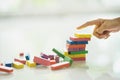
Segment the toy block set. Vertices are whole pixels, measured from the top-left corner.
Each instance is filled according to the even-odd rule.
[[[19,57],[18,58],[14,58],[14,61],[13,62],[5,63],[6,64],[0,63],[0,72],[4,72],[11,73],[13,72],[13,68],[17,69],[21,69],[25,67],[23,66],[26,65],[29,67],[37,67],[37,65],[42,65],[48,67],[52,70],[56,70],[69,67],[72,65],[73,61],[86,61],[86,55],[88,52],[86,49],[86,43],[87,45],[89,40],[90,42],[91,38],[91,35],[89,34],[75,34],[74,37],[70,37],[70,40],[67,40],[66,43],[66,47],[67,51],[62,53],[63,52],[61,52],[54,48],[53,47],[52,51],[57,54],[55,55],[49,55],[41,52],[39,55],[40,56],[34,56],[32,60],[30,54],[26,54],[26,55],[22,52],[23,53],[19,53]],[[60,61],[60,58],[62,58],[62,61]]]
[[[64,55],[69,57],[73,59],[73,61],[86,61],[86,55],[88,52],[86,49],[86,43],[87,45],[89,40],[90,42],[91,38],[91,35],[89,34],[81,34],[75,33],[73,37],[70,37],[70,40],[67,40],[66,43],[66,47],[67,51],[63,53],[65,54]]]

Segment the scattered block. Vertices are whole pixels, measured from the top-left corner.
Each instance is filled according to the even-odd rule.
[[[36,63],[46,66],[49,66],[50,64],[50,60],[43,58],[35,56],[34,57],[33,61]]]
[[[70,63],[68,62],[62,62],[60,63],[54,64],[50,66],[51,70],[56,70],[69,67],[70,65]]]
[[[5,63],[5,66],[8,67],[13,67],[13,63]]]
[[[65,62],[66,61],[70,63],[71,66],[73,61],[70,57],[64,55],[60,52],[54,48],[53,47],[52,51],[55,52],[58,56],[63,58]]]
[[[56,64],[56,61],[54,60],[50,60],[50,65],[55,64]]]
[[[48,59],[49,57],[49,56],[43,53],[40,53],[40,56],[43,58]]]
[[[4,72],[11,73],[13,72],[13,68],[4,66],[0,66],[0,72]]]
[[[23,64],[19,62],[13,62],[13,67],[17,69],[21,69],[24,68],[24,64]]]
[[[26,60],[30,60],[30,55],[28,54],[25,56]]]
[[[22,53],[19,53],[20,58],[21,57],[25,56],[24,55],[23,51]]]
[[[21,58],[14,58],[14,61],[19,62],[23,64],[27,63],[26,62],[26,60]]]
[[[55,56],[55,60],[57,64],[58,63],[60,62],[59,57],[60,56]]]
[[[26,61],[27,66],[31,67],[35,67],[36,65],[36,63],[32,61]]]

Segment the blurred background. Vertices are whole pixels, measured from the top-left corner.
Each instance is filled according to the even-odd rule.
[[[120,0],[0,0],[0,61],[3,62],[8,61],[6,60],[11,60],[21,52],[29,53],[33,55],[37,55],[41,52],[46,52],[44,53],[52,54],[51,49],[54,48],[64,51],[66,44],[66,40],[72,35],[76,32],[84,33],[88,33],[92,34],[92,33],[94,26],[89,27],[83,30],[79,31],[76,30],[76,27],[86,22],[87,21],[99,18],[105,18],[110,19],[118,17],[120,17]],[[119,47],[120,43],[120,34],[119,32],[117,33],[111,34],[112,36],[106,40],[100,40],[96,38],[93,35],[92,39],[87,46],[87,48],[89,52],[87,57],[87,61],[89,66],[91,70],[88,72],[94,72],[96,68],[100,67],[100,69],[103,68],[102,71],[104,68],[104,71],[108,70],[111,74],[116,76],[116,75],[120,74],[120,51]],[[93,77],[94,74],[89,74]],[[98,80],[103,80],[102,78]],[[107,79],[105,80],[109,80],[111,79]]]

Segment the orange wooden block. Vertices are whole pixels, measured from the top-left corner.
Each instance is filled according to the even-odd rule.
[[[51,70],[56,70],[61,69],[67,67],[71,66],[70,65],[70,63],[68,62],[62,62],[60,63],[54,64],[50,66]]]
[[[0,71],[9,73],[13,72],[13,68],[4,66],[0,66]]]
[[[74,45],[66,44],[66,47],[69,48],[85,48],[87,46],[84,44],[76,44],[78,45],[74,44],[76,45],[72,44]]]

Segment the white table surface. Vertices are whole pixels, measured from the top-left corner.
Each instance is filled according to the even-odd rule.
[[[118,14],[109,14],[105,13],[107,14],[93,14],[75,15],[61,16],[57,17],[53,16],[48,16],[20,17],[9,17],[1,18],[0,21],[0,61],[4,63],[4,62],[8,62],[13,60],[16,56],[17,57],[20,52],[29,53],[31,54],[31,56],[37,55],[41,52],[45,52],[47,54],[52,54],[54,53],[50,50],[53,48],[59,49],[64,51],[66,42],[67,39],[76,32],[85,33],[92,33],[93,27],[89,27],[83,30],[79,31],[78,32],[75,28],[85,22],[89,20],[96,19],[100,17],[103,18],[112,18],[117,17],[120,15]],[[14,72],[12,74],[8,74],[0,73],[0,80],[120,80],[119,73],[120,75],[120,48],[119,50],[120,42],[120,34],[119,32],[117,33],[111,34],[112,36],[106,40],[102,39],[102,40],[98,39],[93,36],[86,49],[89,51],[87,56],[87,60],[86,63],[74,62],[71,67],[68,68],[55,71],[50,70],[48,67],[44,67],[42,66],[35,68],[30,68],[26,66],[25,65],[24,69],[19,69],[21,70],[14,69]]]

